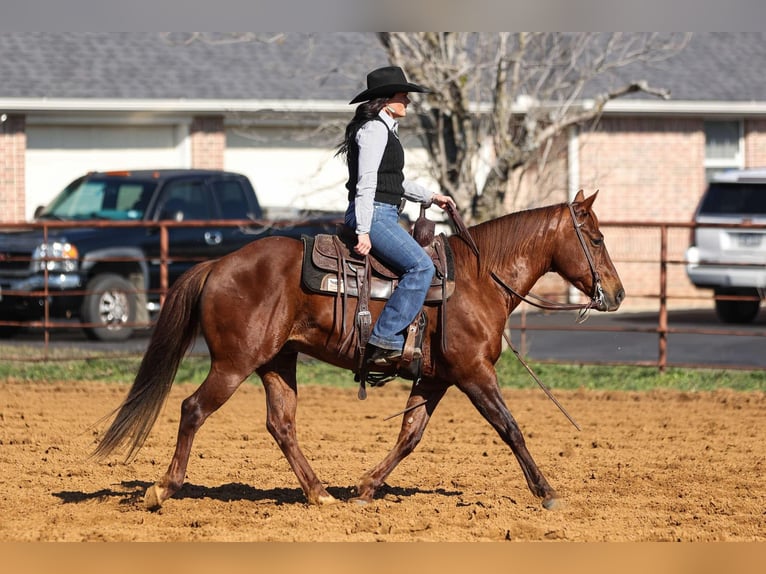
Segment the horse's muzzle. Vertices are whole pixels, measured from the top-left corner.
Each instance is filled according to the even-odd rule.
[[[616,311],[620,306],[625,297],[625,292],[623,288],[619,288],[615,294],[611,297],[606,294],[603,289],[599,288],[596,301],[598,310],[610,312]]]

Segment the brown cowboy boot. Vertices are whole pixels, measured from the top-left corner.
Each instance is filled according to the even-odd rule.
[[[396,350],[384,349],[372,344],[367,344],[367,364],[381,367],[398,365],[402,357],[402,349]],[[415,360],[422,358],[422,351],[417,347],[413,352],[412,359]]]

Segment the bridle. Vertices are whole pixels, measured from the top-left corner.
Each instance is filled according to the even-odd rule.
[[[596,268],[593,257],[582,233],[581,228],[584,224],[577,221],[577,217],[572,203],[567,203],[568,208],[576,235],[582,247],[592,275],[593,289],[590,295],[590,301],[583,304],[565,304],[554,301],[529,293],[525,297],[506,283],[493,271],[490,272],[492,278],[505,290],[510,294],[531,305],[544,310],[579,310],[577,322],[580,323],[586,320],[589,312],[592,308],[601,309],[605,306],[604,294],[599,273]]]

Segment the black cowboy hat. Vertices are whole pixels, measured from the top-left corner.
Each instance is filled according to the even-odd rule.
[[[419,85],[408,82],[402,69],[397,66],[389,66],[375,69],[367,75],[367,88],[348,103],[352,104],[369,100],[380,97],[391,96],[397,93],[406,92],[415,92],[428,93],[430,90]]]

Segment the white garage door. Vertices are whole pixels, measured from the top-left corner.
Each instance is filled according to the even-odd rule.
[[[26,182],[26,218],[31,219],[36,207],[47,203],[70,182],[82,174],[92,171],[150,168],[176,168],[189,167],[190,158],[187,149],[187,128],[181,125],[111,126],[60,126],[27,124]]]
[[[348,204],[345,186],[348,174],[344,159],[335,156],[337,142],[310,131],[282,128],[261,128],[250,134],[239,128],[228,128],[225,161],[226,168],[248,176],[256,189],[261,205],[266,208],[283,207],[337,211],[344,211]],[[406,150],[405,177],[415,180],[430,189],[437,191],[439,186],[427,175],[428,156],[415,137],[408,137],[405,142]],[[419,205],[408,202],[406,212],[413,220],[419,216]],[[434,214],[440,211],[434,207]]]
[[[256,190],[261,205],[265,208],[286,207],[306,209],[344,210],[347,204],[344,185],[347,178],[347,168],[340,158],[334,157],[333,143],[320,141],[318,136],[311,137],[311,133],[285,128],[259,128],[257,134],[250,135],[235,129],[227,129],[225,168],[248,176]]]

